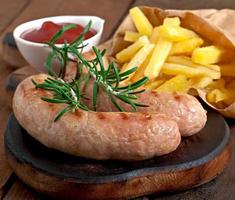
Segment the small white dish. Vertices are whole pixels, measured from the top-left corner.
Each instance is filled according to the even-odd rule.
[[[16,42],[18,48],[20,52],[29,64],[41,72],[46,72],[44,65],[45,62],[49,52],[50,52],[50,48],[46,45],[42,43],[38,43],[25,40],[25,39],[21,38],[21,34],[28,30],[38,28],[40,28],[43,22],[47,21],[51,21],[55,23],[70,23],[79,24],[85,27],[90,20],[92,21],[92,25],[91,28],[95,30],[96,34],[92,37],[84,41],[84,44],[88,44],[83,50],[83,52],[87,52],[94,46],[98,44],[101,38],[103,30],[104,24],[104,19],[94,16],[56,16],[54,17],[49,17],[35,20],[24,23],[16,27],[13,33],[14,38]],[[60,46],[64,44],[56,44],[56,46]]]

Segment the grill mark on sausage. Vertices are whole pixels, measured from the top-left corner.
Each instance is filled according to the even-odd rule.
[[[98,113],[100,112],[96,113],[96,114],[98,118],[98,119],[103,120],[106,118],[104,114],[102,113]]]
[[[175,100],[180,101],[181,100],[181,96],[177,94],[174,95]]]
[[[48,104],[48,105],[52,111],[55,111],[56,109],[55,104],[47,102]]]
[[[147,120],[151,120],[152,118],[152,116],[148,114],[145,114],[145,119]]]
[[[124,120],[128,120],[129,118],[127,114],[125,113],[120,113],[121,118]]]
[[[155,97],[159,96],[159,93],[155,91],[150,90],[152,91],[151,92]]]
[[[143,123],[146,122],[147,122],[152,119],[152,115],[147,113],[141,113],[142,115],[141,114],[141,119]]]
[[[76,117],[79,118],[82,116],[82,112],[78,110],[76,110],[75,113]]]

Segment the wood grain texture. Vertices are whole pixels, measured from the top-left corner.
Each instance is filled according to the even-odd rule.
[[[226,8],[235,9],[235,5],[234,0],[208,0],[210,1],[204,0],[136,0],[133,6],[140,5],[152,6],[159,7],[165,9],[206,9],[210,8],[221,9]]]
[[[101,0],[84,0],[80,1],[74,0],[65,1],[61,0],[41,0],[39,1],[35,0],[31,0],[27,7],[25,9],[9,26],[5,31],[11,31],[18,25],[24,22],[35,19],[49,16],[62,15],[96,15],[106,19],[103,37],[102,38],[103,41],[109,37],[120,22],[123,16],[127,12],[132,0],[121,0],[117,1]]]
[[[5,107],[1,107],[0,112],[0,189],[3,187],[11,175],[12,173],[12,171],[8,164],[6,160],[5,154],[4,143],[4,133],[8,118],[8,116],[11,111],[12,110],[8,107],[4,106]]]
[[[18,16],[18,15],[24,8],[29,2],[29,0],[11,0],[7,1],[1,0],[0,3],[1,4],[0,9],[0,21],[1,19],[0,28],[0,33],[10,24],[12,20]]]
[[[13,69],[21,67],[25,65],[27,65],[27,63],[26,61],[18,50],[16,46],[16,45],[15,41],[13,37],[13,33],[11,32],[6,32],[2,37],[1,53],[1,56],[4,61],[10,65]]]
[[[3,34],[2,34],[7,27],[11,24],[14,19],[18,17],[18,16],[24,8],[28,5],[29,1],[30,0],[11,0],[7,1],[1,0],[0,13],[0,21],[1,19],[0,28],[0,39],[2,39]],[[18,54],[13,51],[3,47],[1,43],[0,45],[0,54],[4,60],[6,60],[10,57],[8,55],[9,53],[13,55]],[[12,59],[13,63],[14,63],[18,64],[18,62],[14,62],[15,59]],[[19,55],[20,59],[17,59],[17,61],[23,60],[22,59]],[[11,63],[12,63],[12,62],[8,62]]]
[[[39,200],[40,198],[36,195],[20,181],[18,180],[17,179],[11,188],[8,192],[4,197],[3,200]]]
[[[13,93],[8,91],[6,91],[5,86],[7,77],[12,71],[13,73],[13,69],[5,62],[0,58],[0,95],[1,93],[0,102],[0,106],[6,106],[4,105],[11,106],[11,102]]]
[[[128,198],[145,195],[151,193],[155,193],[171,191],[182,190],[188,189],[191,186],[195,185],[195,183],[201,184],[203,181],[207,182],[215,177],[216,175],[221,173],[228,162],[230,156],[230,152],[227,147],[220,155],[206,164],[184,171],[175,171],[166,174],[163,172],[156,174],[149,174],[149,175],[132,179],[125,182],[118,182],[110,183],[85,185],[73,182],[69,182],[53,177],[47,175],[30,167],[29,165],[19,162],[12,156],[8,153],[8,158],[17,175],[29,185],[38,191],[56,198],[69,199],[74,199],[79,196],[79,199],[119,199]]]

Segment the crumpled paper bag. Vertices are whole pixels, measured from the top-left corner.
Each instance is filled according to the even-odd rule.
[[[171,17],[175,16],[180,17],[182,26],[190,29],[198,33],[202,37],[208,41],[212,43],[235,51],[235,10],[226,9],[220,10],[213,9],[191,10],[163,10],[159,8],[141,6],[140,9],[141,9],[152,24],[153,26],[157,26],[163,23],[163,19],[167,17]],[[135,27],[129,15],[128,14],[116,31],[113,37],[108,41],[100,46],[107,48],[108,52],[111,57],[121,50],[131,44],[123,40],[124,34],[126,30],[135,31]],[[202,90],[197,90],[198,94],[209,106],[218,111],[225,116],[235,118],[235,102],[229,106],[224,109],[217,108],[208,102],[206,98],[206,92]]]

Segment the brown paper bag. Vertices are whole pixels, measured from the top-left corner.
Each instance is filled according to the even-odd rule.
[[[152,24],[153,26],[157,26],[163,23],[164,18],[176,16],[180,17],[182,26],[190,29],[194,31],[200,35],[205,39],[214,44],[228,48],[235,52],[235,11],[229,9],[217,10],[213,9],[195,10],[163,10],[159,8],[149,7],[144,6],[139,8],[141,9]],[[130,43],[123,41],[124,34],[126,30],[135,31],[135,27],[129,15],[128,15],[119,26],[112,39],[101,46],[107,48],[109,55],[114,56],[118,52],[129,45]],[[217,110],[225,116],[235,118],[235,102],[229,106],[224,109],[219,109],[215,107],[206,100],[206,92],[202,90],[198,90],[198,94],[208,105]]]

